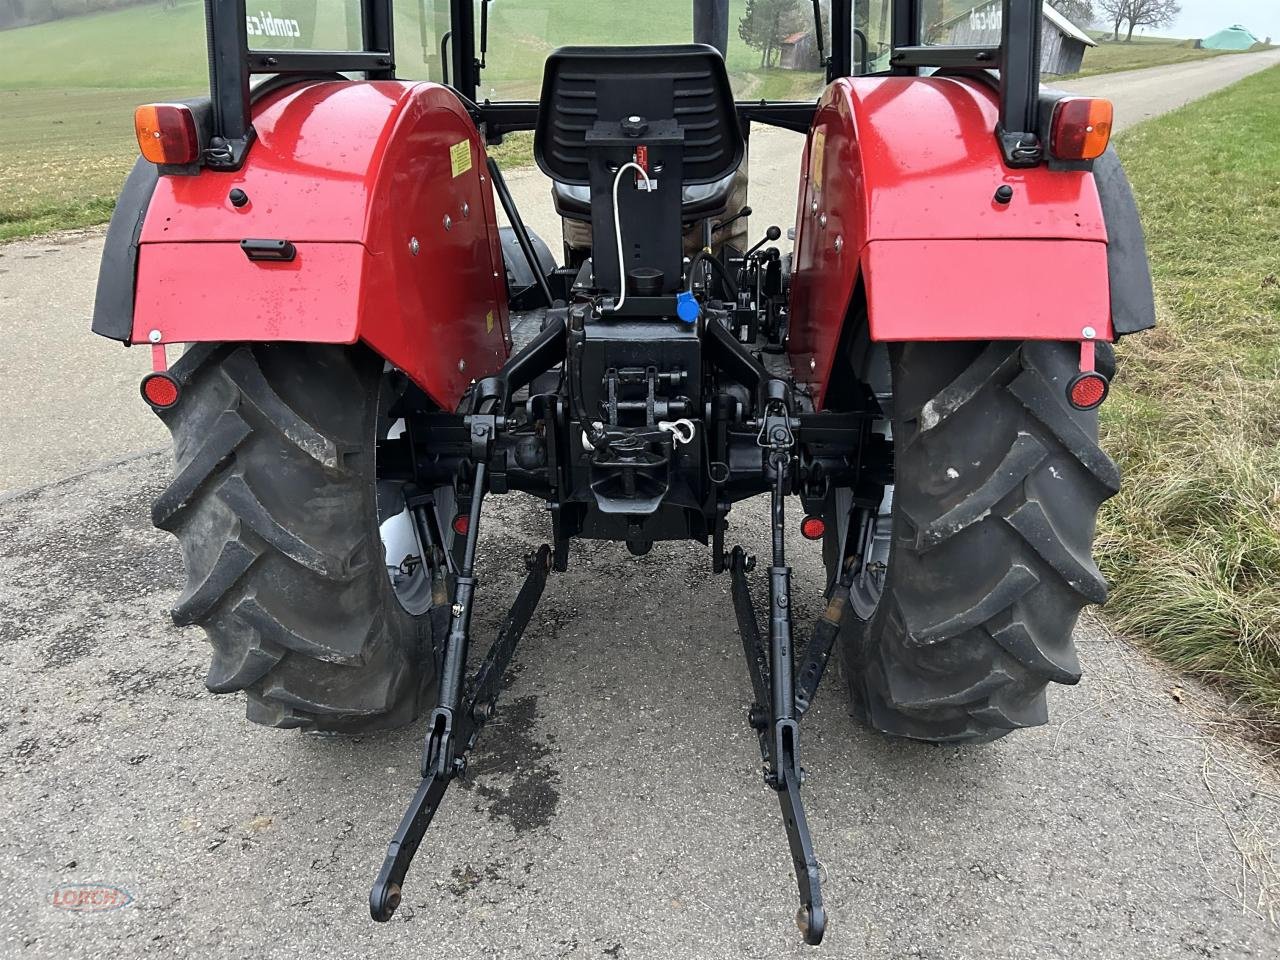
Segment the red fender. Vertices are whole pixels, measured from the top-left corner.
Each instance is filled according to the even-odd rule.
[[[1106,225],[1092,172],[1006,168],[993,132],[998,118],[998,95],[979,79],[943,77],[844,78],[829,86],[820,103],[806,144],[793,268],[790,346],[794,366],[821,403],[855,287],[861,279],[866,294],[870,337],[877,341],[912,340],[1025,339],[1081,340],[1090,326],[1098,339],[1113,340],[1108,282]],[[1011,186],[1014,196],[1006,205],[994,199],[998,187]]]
[[[232,340],[367,343],[410,377],[444,408],[453,410],[470,380],[496,372],[510,351],[504,269],[484,146],[473,122],[452,92],[430,83],[334,81],[290,87],[255,104],[256,142],[239,172],[161,177],[147,210],[138,257],[132,342],[180,342]],[[250,261],[240,248],[241,239],[289,240],[298,251],[293,262]],[[238,208],[228,196],[237,187],[249,200]]]

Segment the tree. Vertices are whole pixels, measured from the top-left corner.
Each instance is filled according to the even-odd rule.
[[[1092,0],[1050,0],[1050,5],[1072,22],[1081,27],[1086,27],[1093,23],[1096,15],[1093,6]]]
[[[774,55],[779,52],[783,39],[806,24],[806,10],[808,14],[807,22],[812,23],[812,6],[801,0],[747,0],[745,10],[738,27],[738,35],[748,46],[761,50],[761,68],[768,67],[773,61]]]
[[[1131,41],[1135,28],[1139,26],[1161,26],[1171,24],[1181,12],[1181,5],[1175,0],[1129,0],[1127,17],[1129,25],[1126,42]]]
[[[1121,27],[1128,16],[1131,0],[1099,0],[1099,6],[1108,23],[1112,25],[1113,40],[1118,40]]]

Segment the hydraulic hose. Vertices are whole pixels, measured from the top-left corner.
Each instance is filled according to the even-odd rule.
[[[721,262],[708,251],[704,249],[694,259],[689,266],[687,291],[691,294],[698,267],[701,263],[706,262],[717,272],[723,281],[735,304],[738,298],[738,285]]]

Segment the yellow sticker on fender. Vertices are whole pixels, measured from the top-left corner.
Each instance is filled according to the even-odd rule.
[[[472,168],[471,146],[469,140],[463,140],[453,145],[450,149],[450,157],[452,174],[455,178],[468,171]]]
[[[810,146],[811,156],[811,163],[810,184],[815,191],[821,190],[823,183],[826,132],[825,128],[819,128],[813,135]]]
[[[494,326],[494,315],[491,309],[487,314],[485,319],[486,325],[486,333],[492,333]]]

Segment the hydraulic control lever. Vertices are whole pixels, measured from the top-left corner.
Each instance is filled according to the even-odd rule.
[[[718,223],[710,230],[710,234],[714,234],[724,230],[741,219],[752,216],[752,209],[750,206],[744,206],[734,215]]]
[[[527,560],[529,573],[489,652],[464,697],[464,684],[473,600],[477,583],[474,568],[481,507],[487,484],[487,463],[479,461],[474,469],[469,522],[462,561],[459,568],[438,687],[437,704],[431,715],[421,767],[422,780],[389,846],[382,866],[370,892],[370,914],[375,921],[388,922],[400,904],[405,876],[451,780],[465,773],[468,754],[477,741],[482,726],[493,716],[502,678],[543,591],[551,564],[551,548],[545,544]]]
[[[781,236],[781,230],[777,225],[772,225],[767,228],[765,236],[747,251],[744,255],[743,259],[744,263],[752,258],[753,255],[767,243],[777,241]]]

